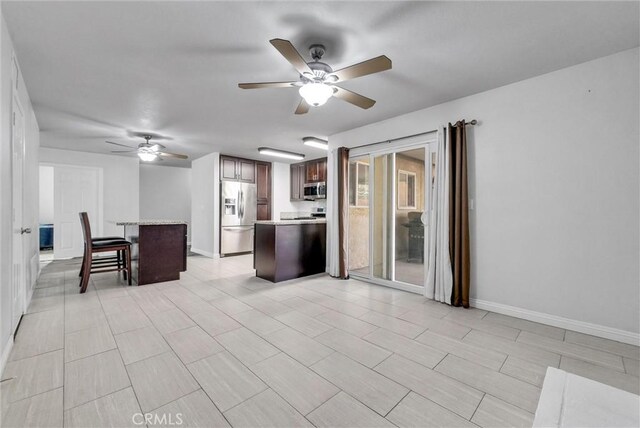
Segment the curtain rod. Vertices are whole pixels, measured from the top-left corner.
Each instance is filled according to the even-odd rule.
[[[381,144],[388,144],[392,142],[420,136],[429,134],[437,130],[432,130],[434,131],[429,131],[410,135],[391,139],[381,141],[373,143],[365,144],[357,146],[351,147],[348,149],[355,149],[370,146]],[[475,118],[470,121],[465,123],[465,125],[469,125],[473,126],[477,124],[478,122]]]

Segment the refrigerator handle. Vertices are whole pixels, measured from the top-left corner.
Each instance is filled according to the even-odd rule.
[[[237,209],[237,214],[236,214],[239,220],[241,218],[240,211],[241,211],[240,204],[240,190],[238,190],[236,205]]]
[[[244,214],[244,199],[243,201],[244,195],[241,187],[240,192],[240,197],[239,202],[240,206],[239,211],[240,215],[240,219],[243,220]]]

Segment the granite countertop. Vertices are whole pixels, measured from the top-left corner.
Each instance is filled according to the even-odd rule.
[[[141,220],[137,221],[117,221],[115,225],[122,226],[130,226],[159,225],[172,225],[187,224],[187,221],[173,220]]]
[[[320,218],[316,220],[308,219],[294,220],[296,219],[286,220],[268,220],[256,221],[255,224],[276,225],[291,225],[314,224],[326,224],[326,219]]]

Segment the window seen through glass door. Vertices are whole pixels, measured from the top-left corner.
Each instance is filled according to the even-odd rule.
[[[370,216],[369,199],[369,177],[370,173],[369,160],[368,155],[361,158],[350,159],[349,166],[349,226],[348,253],[349,271],[356,274],[369,275],[370,256],[369,239]]]

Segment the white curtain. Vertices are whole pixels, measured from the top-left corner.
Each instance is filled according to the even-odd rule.
[[[338,220],[339,216],[338,207],[338,194],[337,171],[337,148],[332,148],[328,154],[328,161],[327,180],[328,184],[327,195],[327,253],[328,273],[332,276],[337,277],[340,275],[339,268],[339,235]]]
[[[434,300],[450,304],[453,281],[449,249],[449,177],[450,173],[449,168],[450,161],[448,153],[445,128],[440,128],[438,134],[438,140],[436,172],[432,201],[431,214],[428,227],[429,251],[427,279],[425,289],[425,296]]]

